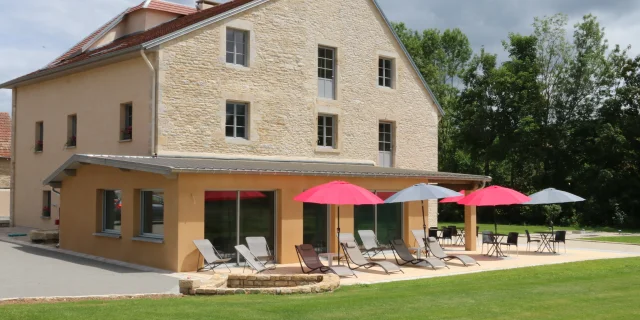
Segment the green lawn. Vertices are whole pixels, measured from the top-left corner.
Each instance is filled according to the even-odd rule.
[[[583,238],[583,240],[599,241],[608,242],[614,242],[625,243],[636,244],[640,244],[640,236],[614,236],[610,237],[599,237],[587,238]]]
[[[548,226],[538,226],[532,225],[528,226],[516,225],[504,225],[498,224],[498,232],[501,233],[506,234],[510,232],[517,232],[524,236],[525,230],[529,230],[530,233],[534,233],[540,231],[549,231]],[[479,223],[476,225],[480,227],[480,234],[483,231],[494,231],[494,224],[485,224]],[[451,222],[439,222],[439,227],[449,226],[454,225],[457,227],[464,227],[464,222],[449,223]],[[556,230],[573,230],[573,228],[557,227]]]
[[[335,319],[537,319],[577,319],[587,317],[591,319],[640,319],[640,309],[637,305],[640,288],[640,258],[629,258],[586,262],[498,271],[374,285],[342,287],[333,293],[317,295],[271,296],[256,295],[246,296],[194,297],[152,300],[93,301],[51,304],[9,305],[0,307],[0,315],[3,320],[16,319],[136,319]]]
[[[532,234],[538,231],[549,231],[548,226],[532,225],[525,226],[521,225],[508,225],[498,224],[498,232],[501,233],[506,234],[509,232],[517,232],[524,236],[525,230],[529,230]],[[583,229],[590,231],[609,232],[618,232],[618,229],[608,227],[604,227],[590,228],[587,227]],[[485,231],[494,231],[494,224],[489,224],[479,223],[477,224],[480,228],[480,232]],[[454,225],[458,227],[464,227],[464,222],[439,222],[439,227]],[[575,230],[580,230],[584,228],[572,227],[556,226],[554,230],[565,230],[569,232]],[[628,229],[624,229],[621,231],[628,233],[638,233],[640,230]]]

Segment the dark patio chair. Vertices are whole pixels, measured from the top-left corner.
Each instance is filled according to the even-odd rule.
[[[559,244],[562,243],[564,244],[565,252],[566,254],[566,231],[556,231],[555,234],[555,238],[550,241],[549,242],[553,245],[554,251],[555,253],[555,245],[557,244],[559,250]]]
[[[432,227],[428,229],[428,237],[432,237],[438,240],[440,239],[439,232],[440,231],[436,228]]]
[[[442,237],[441,237],[443,244],[447,241],[445,240],[449,240],[449,243],[452,244],[453,242],[453,232],[451,228],[447,227],[446,227],[442,229]]]
[[[531,236],[528,230],[525,230],[525,231],[527,238],[527,251],[531,250],[530,249],[530,244],[532,243],[536,243],[539,245],[541,242],[541,240],[536,238],[531,237]]]
[[[356,276],[354,272],[348,268],[343,266],[326,266],[321,262],[318,254],[313,246],[309,244],[303,244],[301,245],[296,245],[295,247],[296,251],[300,264],[303,273],[311,273],[315,271],[319,271],[323,273],[332,272],[337,275],[341,277],[346,276]],[[306,266],[310,270],[306,272],[303,266],[303,261]]]
[[[490,231],[483,231],[482,234],[481,255],[482,254],[484,253],[484,247],[486,244],[489,252],[490,246],[494,244],[494,240],[493,233]]]
[[[499,246],[507,246],[509,247],[509,251],[511,251],[511,246],[516,246],[517,255],[519,256],[518,245],[518,240],[519,234],[516,232],[510,232],[507,237],[507,241],[499,244],[501,245]]]

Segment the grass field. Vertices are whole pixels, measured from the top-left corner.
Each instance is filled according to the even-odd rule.
[[[591,319],[640,319],[640,310],[637,306],[637,298],[640,293],[640,258],[595,261],[488,272],[464,275],[372,285],[342,287],[333,293],[318,295],[270,296],[257,295],[245,296],[193,297],[150,300],[91,301],[50,304],[12,305],[0,306],[0,318],[4,320],[17,319],[116,319],[121,320],[136,319],[261,319],[493,319],[578,319],[587,316]]]
[[[549,231],[548,226],[532,225],[525,226],[521,225],[508,225],[498,224],[498,232],[505,234],[509,232],[517,232],[524,235],[526,229],[530,231],[528,232],[534,233],[540,231]],[[607,227],[600,228],[584,228],[584,229],[589,231],[610,232],[618,232],[618,229]],[[494,224],[489,224],[479,223],[477,224],[480,228],[480,232],[485,231],[494,231]],[[464,227],[464,222],[439,222],[439,227],[454,225],[457,227]],[[557,226],[556,225],[555,230],[565,230],[569,232],[575,230],[580,230],[583,228]],[[638,233],[640,230],[626,229],[621,230],[627,233]]]
[[[613,236],[611,237],[601,237],[585,238],[584,240],[598,241],[609,242],[616,242],[623,243],[636,244],[640,244],[640,236]]]

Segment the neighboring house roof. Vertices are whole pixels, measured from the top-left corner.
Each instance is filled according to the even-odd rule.
[[[52,174],[44,180],[43,184],[60,183],[65,177],[75,175],[75,170],[83,164],[95,164],[127,170],[132,170],[167,175],[179,173],[238,174],[273,174],[311,176],[358,177],[376,177],[425,178],[435,182],[459,181],[483,183],[491,181],[491,177],[453,173],[413,170],[365,165],[295,161],[239,160],[207,158],[140,157],[134,156],[94,155],[85,155],[75,154]]]
[[[131,8],[126,12],[129,13],[145,8],[162,11],[178,14],[184,15],[188,15],[197,12],[196,8],[184,5],[171,2],[167,2],[159,0],[147,0],[136,6]]]
[[[11,140],[12,134],[11,125],[12,125],[11,121],[11,117],[9,113],[5,112],[1,112],[0,115],[0,158],[11,158]]]
[[[73,56],[74,52],[65,54],[66,58],[33,73],[23,76],[0,85],[0,88],[12,87],[21,82],[60,71],[87,63],[96,61],[116,55],[128,53],[142,49],[148,49],[215,22],[267,2],[271,0],[234,0],[216,6],[181,17],[153,28],[141,33],[122,38],[102,47],[98,48]],[[403,51],[434,102],[440,114],[444,116],[444,111],[419,70],[417,66],[396,33],[376,0],[372,0],[380,14]],[[94,37],[102,32],[107,26],[100,31],[94,32]],[[75,47],[82,48],[89,40],[83,44]]]

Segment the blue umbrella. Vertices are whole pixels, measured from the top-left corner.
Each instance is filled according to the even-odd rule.
[[[578,202],[585,201],[585,199],[573,194],[563,191],[552,188],[549,188],[530,195],[531,201],[523,204],[529,205],[548,204],[556,204],[563,203]]]
[[[427,238],[426,223],[424,209],[424,200],[432,200],[452,197],[461,196],[461,193],[443,187],[422,183],[420,183],[400,191],[387,199],[384,203],[394,203],[416,201],[421,201],[422,207],[423,230],[425,234],[425,238]]]
[[[540,191],[529,196],[531,199],[530,201],[523,204],[528,205],[538,205],[555,204],[577,202],[585,201],[585,199],[573,194],[563,191],[552,188],[549,188],[544,190]],[[550,223],[553,233],[554,228],[552,219],[551,219]]]

